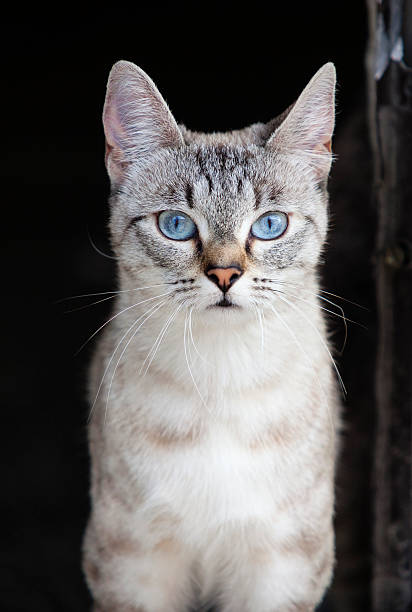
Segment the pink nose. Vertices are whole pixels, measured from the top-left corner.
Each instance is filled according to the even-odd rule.
[[[218,285],[223,292],[227,292],[231,285],[239,279],[243,272],[240,268],[231,266],[233,267],[221,267],[211,268],[206,271],[206,274],[211,281]]]

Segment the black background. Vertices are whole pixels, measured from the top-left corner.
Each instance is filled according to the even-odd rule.
[[[343,457],[345,468],[338,494],[338,560],[337,580],[329,603],[354,597],[350,610],[368,610],[370,521],[369,506],[370,491],[369,464],[373,425],[374,302],[371,258],[374,240],[374,216],[370,208],[369,155],[365,122],[365,87],[364,56],[367,37],[366,10],[362,2],[251,3],[247,5],[222,3],[165,6],[155,3],[146,7],[100,9],[96,17],[68,14],[28,17],[26,13],[3,22],[2,117],[2,273],[3,295],[1,391],[3,395],[1,441],[2,543],[0,549],[0,609],[13,611],[88,610],[89,600],[80,569],[81,534],[88,514],[88,457],[87,453],[85,383],[90,346],[74,356],[81,344],[107,317],[108,303],[66,314],[88,300],[58,301],[69,296],[116,288],[113,261],[97,252],[91,242],[110,255],[106,232],[109,185],[104,166],[104,144],[101,115],[107,77],[113,62],[125,58],[141,66],[153,78],[178,121],[193,129],[209,131],[231,129],[271,119],[291,103],[322,64],[332,60],[338,69],[338,108],[335,147],[338,157],[330,182],[332,223],[324,275],[323,287],[369,307],[367,312],[348,305],[347,314],[369,328],[350,326],[348,344],[343,357],[337,357],[349,392],[345,410],[348,426]],[[338,346],[344,336],[339,320],[331,323]]]

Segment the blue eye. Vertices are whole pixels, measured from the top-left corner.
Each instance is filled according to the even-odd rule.
[[[187,240],[193,237],[196,233],[197,229],[195,224],[190,217],[179,211],[164,211],[159,214],[158,219],[158,225],[161,232],[167,237],[174,240]]]
[[[262,240],[270,240],[278,238],[284,233],[288,226],[288,218],[286,214],[282,212],[271,212],[261,216],[258,220],[253,223],[251,230],[252,235]]]

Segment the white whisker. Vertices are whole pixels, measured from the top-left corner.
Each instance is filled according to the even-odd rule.
[[[344,323],[345,332],[343,344],[340,350],[338,351],[339,355],[342,355],[347,343],[348,333],[348,329],[347,322],[352,323],[364,329],[368,329],[364,325],[354,320],[347,317],[346,316],[342,307],[331,300],[323,296],[308,290],[300,285],[284,281],[278,281],[282,285],[289,285],[302,290],[309,294],[314,296],[318,299],[328,303],[340,310],[341,314],[335,312],[319,304],[314,304],[300,296],[271,287],[266,287],[267,290],[277,293],[281,293],[306,303],[310,306],[315,309],[319,308],[324,311],[337,317],[342,319]]]
[[[170,291],[160,295],[154,296],[133,304],[123,309],[111,317],[94,332],[81,346],[74,355],[78,355],[85,346],[91,341],[93,337],[107,325],[117,317],[123,313],[135,307],[147,302],[169,295],[174,291]]]
[[[139,321],[158,306],[160,304],[154,304],[144,313],[135,320],[122,336],[120,340],[117,344],[108,362],[100,382],[93,402],[89,413],[88,422],[90,421],[96,403],[102,386],[107,373],[109,369],[115,355],[119,347],[127,335]],[[160,305],[164,304],[166,300],[163,300]]]
[[[356,321],[345,316],[343,309],[341,306],[315,293],[309,292],[310,294],[315,296],[319,299],[323,300],[329,303],[340,310],[342,314],[339,314],[319,304],[314,304],[304,298],[296,295],[289,292],[290,291],[286,292],[280,289],[271,288],[267,287],[266,290],[275,293],[281,293],[288,296],[298,299],[306,303],[310,306],[315,309],[319,308],[335,316],[344,320],[346,332],[347,332],[347,327],[346,323],[349,322],[359,326],[366,330],[366,327]]]
[[[114,298],[117,296],[115,295],[111,295],[109,296],[104,298],[85,305],[68,310],[64,311],[64,314],[75,312],[86,309],[90,307]]]
[[[320,289],[320,292],[330,296],[335,297],[353,305],[364,310],[369,311],[369,310],[370,309],[365,306],[353,301],[333,293]],[[322,298],[325,299],[327,298]]]
[[[322,344],[322,345],[328,354],[330,358],[338,377],[344,395],[347,395],[347,391],[337,366],[329,349],[327,345],[319,331],[309,318],[294,304],[285,298],[278,292],[277,297],[286,303],[300,314],[315,331]]]
[[[184,343],[184,349],[185,357],[189,373],[192,380],[195,388],[199,396],[204,407],[208,410],[208,407],[199,389],[192,372],[189,361],[188,356],[188,354],[186,342],[187,324],[188,320],[188,313],[187,311],[185,318],[183,337]]]
[[[348,332],[348,327],[347,322],[350,322],[356,324],[356,322],[352,320],[347,318],[344,313],[343,308],[335,304],[333,304],[336,308],[340,308],[342,314],[340,315],[337,313],[317,304],[313,304],[307,300],[298,296],[291,294],[287,294],[289,296],[304,302],[308,304],[313,308],[319,308],[322,310],[342,319],[344,323],[345,335],[343,345],[339,352],[342,355],[347,342]],[[325,300],[328,301],[330,300]]]
[[[341,315],[336,314],[338,313],[332,313],[336,316],[341,316],[344,321],[345,323],[345,334],[344,341],[342,347],[339,352],[341,356],[346,346],[348,335],[348,330],[347,321],[351,322],[358,325],[364,329],[368,329],[361,324],[357,322],[347,318],[342,307],[339,305],[328,299],[323,296],[317,295],[318,299],[320,299],[330,304],[341,311]],[[325,309],[328,312],[332,312],[331,310]],[[324,309],[323,307],[320,308]]]
[[[167,331],[177,314],[182,307],[184,303],[183,301],[167,319],[155,341],[147,355],[141,367],[140,366],[139,374],[141,374],[144,367],[147,361],[148,363],[143,375],[144,376],[146,375],[149,368]]]
[[[198,349],[194,340],[192,329],[192,315],[193,307],[192,307],[189,312],[189,333],[190,339],[196,353],[203,362],[205,363],[209,366],[211,366],[210,362],[205,359],[200,353]]]
[[[276,279],[266,279],[271,282],[280,284],[293,286],[313,295],[316,295],[322,299],[326,299],[319,295],[310,291],[300,283],[293,283],[293,282]],[[321,293],[335,297],[341,300],[351,304],[360,308],[367,311],[370,309],[358,303],[343,297],[339,295],[322,289],[318,289],[319,293]],[[332,304],[337,305],[332,302]]]
[[[300,342],[296,335],[272,304],[271,307],[273,311],[279,320],[289,333],[306,358],[308,365],[312,368],[312,361],[310,357]],[[323,396],[325,405],[327,412],[332,435],[331,438],[333,444],[334,442],[335,424],[327,400],[327,395],[316,371],[313,371],[318,384]]]
[[[257,307],[256,307],[258,318],[259,323],[261,332],[261,349],[262,355],[264,352],[264,333],[263,320],[262,311]]]
[[[171,285],[176,283],[172,282],[167,282],[165,283],[161,283],[153,285],[140,287],[131,289],[108,291],[83,294],[76,295],[63,298],[60,299],[55,302],[57,304],[66,301],[74,299],[78,299],[88,297],[94,297],[104,295],[110,295],[114,296],[122,293],[138,291],[154,288],[166,286]]]
[[[117,257],[110,255],[107,254],[100,250],[94,242],[91,236],[89,229],[87,227],[87,232],[89,241],[94,250],[99,254],[106,258],[117,261],[118,259]]]
[[[133,333],[125,345],[117,361],[113,372],[108,390],[106,401],[104,422],[106,422],[107,411],[113,382],[116,371],[119,364],[123,356],[129,345],[136,335],[137,333],[147,320],[157,312],[164,304],[167,300],[163,300],[160,304],[155,305],[154,309],[144,319],[139,325]]]

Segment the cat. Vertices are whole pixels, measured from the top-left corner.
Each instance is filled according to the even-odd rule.
[[[114,292],[116,306],[96,350],[90,371],[91,413],[89,427],[92,508],[83,544],[83,568],[94,600],[94,612],[181,612],[213,606],[221,612],[313,612],[331,581],[334,563],[334,478],[340,417],[338,385],[319,300],[318,265],[327,233],[328,209],[327,181],[332,160],[331,141],[334,125],[335,68],[331,62],[321,67],[295,103],[273,121],[226,133],[198,134],[177,123],[151,79],[136,65],[120,60],[110,73],[103,116],[106,141],[106,165],[111,182],[111,239],[118,266],[119,291]]]

